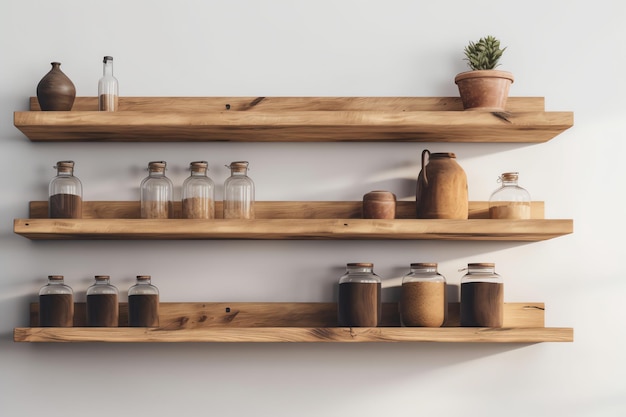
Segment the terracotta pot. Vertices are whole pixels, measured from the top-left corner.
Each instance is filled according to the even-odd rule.
[[[465,110],[484,111],[505,111],[510,86],[514,80],[513,76],[510,72],[495,70],[475,70],[458,74],[455,78],[463,104]]]
[[[417,180],[416,197],[417,219],[467,219],[469,209],[467,179],[465,172],[456,161],[455,153],[431,153],[425,149],[421,155],[422,167]],[[425,161],[428,154],[428,162]]]
[[[37,87],[37,96],[40,107],[42,111],[67,111],[71,110],[75,99],[76,93],[75,87],[71,80],[61,71],[60,67],[61,63],[57,62],[51,62],[52,68],[40,81]]]

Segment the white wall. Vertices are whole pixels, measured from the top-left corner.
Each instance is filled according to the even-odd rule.
[[[626,416],[624,297],[624,169],[625,28],[622,2],[617,0],[575,1],[336,1],[295,2],[286,0],[180,1],[43,1],[3,0],[0,6],[0,190],[0,416],[224,415],[233,416],[460,416]],[[454,344],[20,344],[12,342],[12,328],[28,325],[28,307],[49,274],[63,274],[81,298],[95,274],[109,274],[124,294],[136,274],[151,274],[165,301],[332,301],[334,284],[350,260],[374,261],[376,271],[386,279],[401,276],[412,261],[437,261],[450,284],[458,283],[468,261],[492,261],[506,281],[506,301],[545,301],[547,326],[575,328],[575,342],[528,345]],[[148,160],[166,159],[171,179],[180,187],[190,160],[207,159],[219,190],[228,173],[223,164],[239,159],[250,160],[259,200],[358,200],[367,191],[382,187],[410,199],[419,169],[420,151],[454,151],[468,175],[471,200],[487,200],[501,171],[516,170],[535,200],[545,200],[548,218],[574,218],[575,234],[540,243],[345,241],[153,241],[115,242],[31,241],[12,233],[12,218],[27,217],[28,200],[44,200],[56,160],[75,159],[87,200],[135,200]],[[513,96],[545,96],[548,110],[575,112],[575,126],[547,144],[265,144],[253,143],[35,144],[27,140],[12,124],[13,111],[24,110],[51,61],[59,61],[81,96],[96,96],[102,56],[113,55],[122,96],[457,96],[454,75],[466,69],[461,52],[467,42],[488,34],[497,35],[508,48],[500,68],[514,72]]]

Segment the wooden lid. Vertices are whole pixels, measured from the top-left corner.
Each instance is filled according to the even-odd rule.
[[[348,263],[347,266],[350,267],[364,267],[373,268],[373,263]]]
[[[410,266],[412,269],[421,268],[437,268],[438,264],[436,263],[411,263]]]

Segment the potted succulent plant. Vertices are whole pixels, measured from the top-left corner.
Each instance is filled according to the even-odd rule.
[[[514,80],[513,75],[506,71],[495,70],[502,55],[506,48],[500,48],[500,41],[492,36],[487,36],[476,42],[471,42],[464,48],[465,58],[472,71],[460,73],[455,78],[463,104],[465,110],[492,111],[505,111],[505,108],[510,86]]]

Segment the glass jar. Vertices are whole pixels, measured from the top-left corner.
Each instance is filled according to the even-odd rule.
[[[99,79],[98,85],[99,105],[99,111],[117,111],[118,109],[119,92],[118,81],[113,74],[113,57],[109,56],[105,56],[103,59],[103,77]]]
[[[516,172],[508,172],[502,174],[499,180],[503,185],[492,193],[489,200],[489,215],[491,219],[531,219],[531,197],[527,190],[518,185],[518,180],[519,174]]]
[[[401,323],[403,326],[430,327],[441,327],[445,321],[447,306],[445,292],[446,294],[446,281],[444,276],[438,273],[437,268],[437,263],[412,263],[408,274],[403,277],[402,282],[400,304],[399,302]]]
[[[376,327],[380,324],[382,316],[381,285],[381,278],[373,272],[373,263],[348,263],[346,273],[339,279],[338,302],[338,321],[340,326],[349,327]]]
[[[48,278],[48,283],[39,290],[39,327],[73,327],[74,308],[73,293],[72,289],[64,283],[64,276],[60,275],[50,275]]]
[[[86,294],[86,316],[87,326],[98,327],[117,327],[119,323],[118,289],[110,283],[110,277],[107,275],[96,275],[94,284],[87,289]]]
[[[136,284],[130,287],[128,291],[129,326],[134,327],[159,327],[159,293],[158,288],[151,284],[151,276],[147,275],[140,275],[136,277]]]
[[[173,185],[169,178],[165,176],[166,165],[166,161],[151,161],[148,168],[149,174],[141,183],[140,188],[141,214],[141,218],[146,219],[166,219],[172,217],[173,211],[172,203]]]
[[[214,182],[207,175],[208,163],[205,161],[190,162],[190,176],[183,182],[182,193],[182,217],[189,219],[213,219],[215,210],[214,207]]]
[[[396,196],[392,192],[376,190],[368,193],[363,196],[362,214],[364,219],[394,219],[396,212]]]
[[[82,183],[74,174],[74,161],[60,161],[56,163],[57,175],[49,182],[49,218],[82,218]]]
[[[255,188],[254,183],[247,174],[249,162],[244,161],[236,161],[227,166],[231,171],[231,176],[226,179],[224,184],[223,215],[224,219],[255,219],[254,205],[255,199]]]
[[[467,269],[467,273],[462,277],[461,284],[460,321],[461,326],[474,327],[489,327],[498,328],[503,326],[504,298],[504,290],[502,277],[495,273],[495,264],[491,263],[469,263]]]

